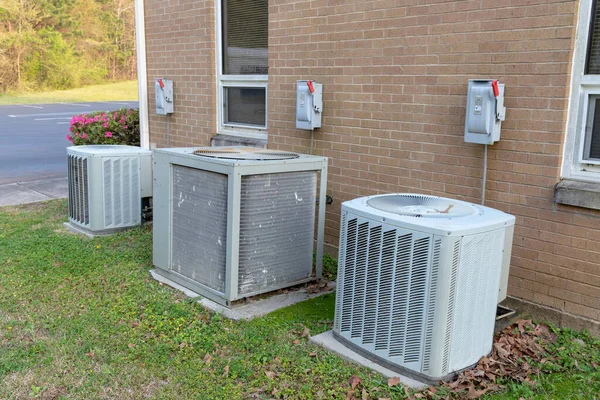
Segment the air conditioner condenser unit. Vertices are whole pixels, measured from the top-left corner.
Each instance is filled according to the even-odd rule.
[[[503,265],[509,261],[515,218],[501,211],[453,199],[415,194],[388,194],[361,198],[342,203],[342,209],[335,318],[333,330],[334,336],[348,347],[386,367],[430,384],[449,379],[456,373],[477,363],[479,359],[491,351],[495,319]]]
[[[142,198],[152,197],[152,152],[138,147],[119,145],[89,145],[87,146],[70,146],[67,150],[69,221],[67,227],[77,232],[91,236],[104,235],[141,224],[141,210]]]
[[[320,278],[324,229],[325,197],[327,174],[327,158],[254,148],[236,147],[210,147],[206,148],[186,148],[156,149],[154,155],[154,218],[153,259],[157,274],[218,303],[229,307],[233,301]],[[316,269],[313,273],[313,255],[317,198],[319,199],[316,249],[317,257]]]

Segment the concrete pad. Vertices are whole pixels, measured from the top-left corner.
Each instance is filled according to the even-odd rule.
[[[56,178],[52,179],[22,182],[19,183],[21,186],[38,192],[52,198],[66,198],[68,195],[68,181],[66,177],[61,178]]]
[[[193,298],[200,298],[198,301],[204,308],[222,315],[227,318],[234,320],[248,320],[263,316],[273,311],[307,300],[332,292],[307,293],[305,289],[291,290],[287,293],[275,295],[249,303],[234,304],[231,308],[227,308],[192,291],[156,273],[155,270],[150,270],[151,274],[155,280],[172,287],[182,292],[187,296]]]
[[[24,187],[17,183],[12,184],[0,185],[0,207],[43,201],[51,199],[51,197],[28,188]]]
[[[388,378],[394,377],[398,377],[403,385],[416,389],[421,389],[426,387],[429,385],[398,373],[382,366],[364,357],[345,346],[335,339],[331,330],[315,336],[311,336],[310,341],[323,347],[337,354],[341,357],[357,364],[361,366],[369,368],[379,373]]]

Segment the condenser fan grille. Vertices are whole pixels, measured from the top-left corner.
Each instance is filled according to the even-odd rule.
[[[245,148],[204,148],[193,151],[193,154],[205,157],[240,160],[281,160],[298,158],[299,154],[296,153],[262,149],[258,148],[247,147]]]
[[[389,195],[377,196],[367,200],[367,204],[372,207],[382,211],[406,216],[422,218],[457,218],[466,217],[479,214],[480,210],[471,204],[457,200],[439,197],[422,195],[400,194],[398,195]]]

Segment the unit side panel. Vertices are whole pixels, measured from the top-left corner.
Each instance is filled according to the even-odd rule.
[[[499,229],[482,234],[464,236],[461,245],[461,253],[458,271],[455,299],[449,370],[453,371],[461,369],[474,364],[491,350],[496,311],[497,299],[503,255],[504,235],[505,229]]]
[[[172,244],[172,270],[184,276],[221,293],[225,292],[227,233],[227,206],[228,186],[227,175],[191,168],[179,165],[172,165],[172,172]]]
[[[305,171],[242,176],[241,183],[241,204],[240,217],[238,291],[240,295],[262,291],[267,291],[271,287],[279,287],[283,284],[308,278],[312,272],[317,176],[316,171]]]
[[[139,224],[141,219],[140,163],[138,155],[131,157],[101,157],[102,183],[102,196],[97,204],[102,204],[104,229],[133,226]],[[95,195],[93,198],[95,203],[97,198]],[[94,159],[100,163],[100,158]]]

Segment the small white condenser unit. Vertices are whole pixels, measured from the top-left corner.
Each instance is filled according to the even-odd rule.
[[[305,282],[321,277],[327,167],[327,158],[323,157],[246,147],[208,147],[157,149],[154,154],[153,260],[157,273],[184,287],[229,308],[233,301]],[[318,206],[318,213],[316,270],[313,274],[313,254],[315,231],[315,215]]]
[[[69,222],[69,228],[91,236],[107,234],[141,224],[141,208],[142,198],[152,197],[152,152],[138,147],[119,145],[89,145],[67,147]]]
[[[453,199],[415,194],[388,194],[355,199],[342,204],[337,295],[333,335],[348,347],[388,368],[432,384],[450,378],[456,373],[475,364],[492,349],[494,326],[503,268],[508,271],[515,218],[501,211]]]

